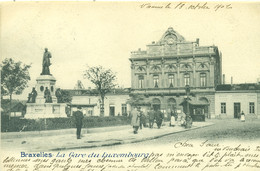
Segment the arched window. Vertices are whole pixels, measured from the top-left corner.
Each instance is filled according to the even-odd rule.
[[[202,87],[206,87],[206,73],[200,73],[200,86]]]

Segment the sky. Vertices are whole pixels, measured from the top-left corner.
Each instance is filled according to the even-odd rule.
[[[233,78],[233,83],[255,83],[260,74],[260,3],[231,2],[232,9],[225,9],[226,5],[231,4],[220,3],[207,3],[209,10],[198,9],[192,10],[186,8],[192,5],[197,5],[197,3],[187,2],[182,9],[173,9],[179,2],[171,2],[170,8],[141,8],[143,2],[57,2],[30,2],[16,3],[1,3],[1,18],[0,22],[1,42],[0,50],[1,54],[1,61],[5,58],[12,58],[17,61],[21,61],[26,64],[31,64],[30,72],[31,80],[28,87],[21,96],[16,97],[26,99],[27,95],[36,84],[36,78],[40,75],[44,48],[47,47],[52,54],[50,72],[57,80],[56,86],[65,89],[73,89],[78,79],[81,80],[85,88],[94,86],[87,80],[82,77],[87,65],[92,66],[102,65],[106,68],[111,68],[117,75],[117,82],[120,87],[130,87],[131,83],[130,63],[129,59],[131,51],[139,50],[137,48],[145,49],[147,44],[149,44],[153,41],[158,41],[170,26],[189,41],[194,41],[199,37],[201,46],[217,45],[222,53],[222,71],[226,76],[226,83],[230,83],[231,75]],[[164,7],[169,3],[163,2],[150,2],[150,5]],[[224,7],[216,11],[214,7],[219,4],[225,5]],[[200,6],[206,2],[201,2]]]

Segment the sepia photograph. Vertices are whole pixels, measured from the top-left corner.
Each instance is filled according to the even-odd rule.
[[[252,171],[260,169],[260,22],[260,2],[206,1],[197,2],[161,1],[134,1],[130,2],[108,1],[66,1],[34,1],[28,2],[12,1],[10,2],[0,2],[1,110],[1,157],[0,170],[7,171],[130,171],[176,170],[199,171],[224,170]]]

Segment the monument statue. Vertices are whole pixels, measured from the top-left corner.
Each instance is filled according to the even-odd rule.
[[[35,103],[36,102],[37,92],[35,89],[36,88],[33,88],[31,94],[31,103]]]
[[[30,93],[29,92],[28,97],[27,103],[31,103],[32,94]]]
[[[35,103],[36,102],[37,92],[35,89],[36,88],[33,88],[31,93],[28,94],[28,98],[27,103]]]
[[[61,90],[62,89],[58,88],[55,93],[56,97],[57,97],[57,101],[58,103],[62,103],[62,95]]]
[[[45,51],[43,57],[42,67],[42,71],[41,75],[51,75],[50,73],[49,66],[51,65],[50,58],[52,57],[50,51],[49,53],[48,48],[45,48]]]
[[[52,103],[52,99],[50,91],[46,86],[46,88],[44,92],[45,103]]]

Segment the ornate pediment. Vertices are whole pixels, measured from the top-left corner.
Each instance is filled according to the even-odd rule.
[[[197,70],[208,70],[209,68],[208,63],[206,62],[202,62],[198,64]]]
[[[183,65],[182,63],[180,67],[182,71],[191,71],[192,69],[192,68],[191,64],[187,63],[184,63]]]
[[[166,31],[162,37],[158,42],[160,44],[165,44],[172,45],[176,43],[177,42],[185,42],[185,38],[174,30],[173,29],[172,27],[169,27],[167,31]]]
[[[177,70],[177,68],[176,64],[165,64],[166,69],[169,71],[173,71]]]
[[[155,64],[151,66],[151,70],[155,72],[160,72],[161,71],[161,67],[162,66],[158,65]]]
[[[146,72],[146,66],[142,65],[144,66],[140,65],[138,66],[136,66],[136,70],[139,72]]]

